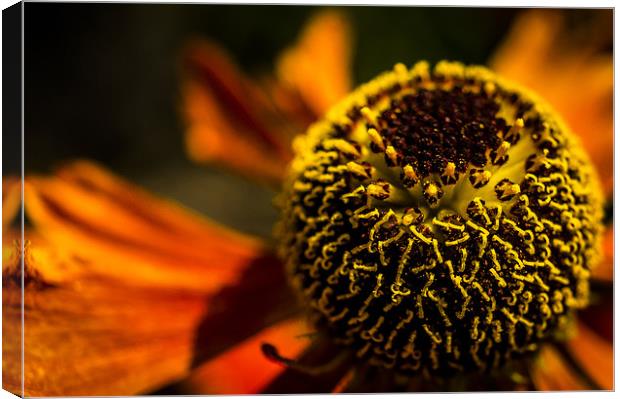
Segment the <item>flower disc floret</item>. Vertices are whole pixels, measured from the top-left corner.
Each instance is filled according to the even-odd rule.
[[[433,70],[423,61],[409,70],[401,64],[359,88],[295,141],[296,154],[280,202],[283,216],[278,228],[280,252],[297,293],[310,310],[316,326],[372,364],[403,371],[448,374],[458,371],[496,368],[511,359],[537,350],[540,344],[563,331],[575,309],[587,306],[590,268],[597,260],[601,223],[601,197],[597,177],[579,144],[557,115],[536,96],[480,67],[466,67],[458,63],[440,62]]]

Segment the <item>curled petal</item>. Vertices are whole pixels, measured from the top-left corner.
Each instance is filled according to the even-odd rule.
[[[34,396],[97,395],[129,395],[150,392],[185,376],[200,363],[196,361],[197,349],[209,347],[209,358],[215,357],[242,341],[245,334],[251,335],[254,331],[242,323],[231,331],[225,330],[225,325],[213,324],[213,320],[244,320],[254,316],[261,317],[263,326],[279,319],[269,315],[271,308],[260,314],[248,303],[244,313],[228,307],[219,298],[222,294],[228,296],[233,286],[209,293],[170,287],[149,287],[99,274],[80,274],[79,278],[60,282],[47,279],[37,271],[52,267],[59,270],[81,268],[82,259],[76,256],[69,258],[57,255],[57,250],[35,232],[28,232],[29,242],[25,250],[24,336],[25,394]],[[20,365],[21,284],[4,270],[3,276],[3,358],[6,365]],[[14,392],[19,392],[21,384],[20,367],[4,367],[5,387]],[[220,330],[220,336],[227,335],[228,341],[223,341],[217,334],[205,336],[203,330],[205,323]],[[256,263],[267,276],[278,265]],[[274,279],[278,282],[269,287],[270,292],[276,292],[281,281]],[[46,257],[32,256],[31,248]],[[273,369],[262,376],[266,378],[278,369]]]
[[[24,329],[24,393],[29,396],[66,395],[130,395],[153,389],[170,379],[179,377],[187,371],[191,359],[195,326],[207,308],[204,295],[167,288],[163,289],[140,287],[99,276],[81,276],[79,280],[57,284],[46,280],[36,271],[50,267],[49,262],[58,262],[57,269],[66,268],[68,262],[78,263],[73,267],[79,267],[79,260],[55,256],[55,248],[35,233],[28,233],[29,243],[25,252]],[[3,363],[12,367],[5,367],[3,376],[5,387],[12,392],[21,392],[21,375],[20,371],[21,341],[18,333],[21,329],[21,283],[3,273]],[[36,248],[39,253],[47,253],[47,257],[31,256],[29,248]]]
[[[219,46],[209,41],[196,41],[188,46],[185,52],[184,64],[183,109],[187,127],[187,147],[190,157],[197,162],[211,161],[220,163],[240,173],[272,182],[277,182],[281,179],[284,168],[291,155],[289,142],[291,134],[284,127],[281,115],[262,90],[239,72],[236,66]]]
[[[26,395],[128,395],[152,391],[183,377],[195,366],[200,330],[205,320],[223,316],[226,310],[212,300],[238,284],[248,267],[259,264],[266,268],[271,267],[265,260],[273,258],[259,241],[228,230],[196,215],[178,205],[156,198],[90,162],[81,161],[68,165],[52,177],[34,177],[26,180],[25,201],[27,216],[34,229],[25,232],[24,252],[24,382]],[[4,368],[4,383],[9,390],[19,393],[21,385],[21,277],[19,232],[5,234],[3,251],[3,363],[14,366]],[[211,356],[215,356],[228,347],[212,348]]]
[[[59,269],[60,262],[40,262],[40,271],[47,279],[56,281],[71,279],[83,273],[96,273],[150,286],[164,286],[203,291],[208,291],[235,280],[247,264],[266,250],[259,241],[232,231],[202,218],[177,204],[159,199],[128,183],[90,162],[80,161],[69,165],[53,177],[34,177],[27,179],[25,189],[25,203],[27,215],[39,232],[57,248],[57,256],[65,258],[78,257],[81,263],[68,262],[66,267]],[[31,256],[42,258],[48,256],[33,247]]]
[[[296,44],[282,54],[277,63],[277,73],[280,80],[299,94],[316,116],[321,116],[334,104],[348,94],[351,88],[350,73],[350,66],[352,42],[350,28],[348,23],[342,14],[332,11],[325,11],[315,16],[306,27]]]

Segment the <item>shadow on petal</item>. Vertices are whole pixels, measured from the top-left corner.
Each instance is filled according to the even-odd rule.
[[[188,378],[178,383],[156,392],[158,394],[165,394],[169,395],[190,393],[195,394],[254,394],[260,391],[283,371],[284,366],[269,359],[261,352],[261,344],[265,342],[274,342],[290,356],[296,356],[311,342],[302,335],[308,332],[308,324],[299,319],[289,319],[274,325],[267,327],[252,337],[237,344],[225,352],[207,361],[192,372]]]
[[[210,311],[198,326],[197,331],[192,366],[195,367],[257,333],[266,327],[296,315],[300,310],[296,304],[296,299],[288,286],[283,264],[274,256],[268,255],[257,259],[246,269],[238,283],[225,288],[209,299]]]
[[[35,396],[58,395],[129,395],[148,392],[185,377],[192,368],[200,323],[210,317],[227,322],[223,316],[228,303],[209,299],[244,279],[243,272],[250,267],[256,271],[249,275],[267,285],[272,275],[280,285],[282,277],[266,264],[273,257],[263,243],[210,222],[176,204],[159,199],[91,163],[83,161],[69,165],[53,177],[29,177],[25,187],[25,206],[32,228],[26,231],[23,256],[25,269],[24,334],[25,394]],[[21,347],[19,330],[22,318],[19,232],[8,231],[3,238],[3,365],[20,364]],[[18,367],[4,367],[4,384],[12,392],[20,392],[21,378]],[[249,304],[260,303],[259,294],[250,290]],[[232,335],[236,343],[244,338]],[[280,263],[270,266],[278,270]],[[269,289],[269,293],[283,292]]]

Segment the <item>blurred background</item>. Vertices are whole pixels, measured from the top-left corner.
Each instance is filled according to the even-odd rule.
[[[191,37],[208,37],[222,44],[251,77],[271,73],[277,53],[295,41],[304,23],[318,7],[278,6],[105,4],[63,4],[25,3],[25,117],[26,173],[47,173],[64,160],[79,158],[94,159],[119,174],[160,195],[174,199],[215,219],[247,232],[267,236],[277,215],[271,203],[273,192],[219,169],[194,165],[185,157],[179,95],[179,58],[182,47]],[[507,31],[520,9],[389,7],[343,7],[351,22],[354,34],[353,65],[354,83],[362,83],[399,61],[409,65],[420,59],[435,61],[445,58],[484,65]],[[596,13],[611,11],[573,10],[569,16],[576,24]],[[5,174],[18,172],[5,168]]]

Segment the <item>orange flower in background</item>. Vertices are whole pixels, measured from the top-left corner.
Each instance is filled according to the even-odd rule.
[[[613,203],[613,62],[612,55],[604,49],[611,45],[610,20],[593,20],[587,30],[570,31],[562,14],[551,10],[538,10],[525,13],[516,21],[512,30],[491,59],[490,66],[501,75],[519,82],[531,88],[552,104],[555,109],[564,117],[571,128],[581,139],[583,145],[597,168],[609,203]],[[605,259],[594,272],[598,279],[611,279],[613,272],[613,228],[609,227],[604,238]]]
[[[223,49],[211,42],[204,40],[197,41],[187,47],[184,86],[184,114],[188,124],[186,144],[190,158],[197,162],[215,162],[244,175],[279,185],[292,154],[290,143],[294,136],[304,131],[307,126],[318,119],[332,105],[350,91],[350,54],[351,50],[350,29],[344,18],[339,14],[331,13],[318,16],[308,25],[296,45],[285,51],[277,61],[277,77],[264,79],[262,83],[254,82],[242,74]]]
[[[160,199],[88,161],[76,161],[61,168],[52,176],[30,176],[24,186],[25,210],[31,225],[26,227],[24,253],[24,283],[25,395],[125,395],[150,393],[170,384],[164,392],[210,394],[325,392],[382,392],[398,390],[491,389],[613,389],[610,298],[612,277],[613,242],[611,225],[605,235],[603,265],[594,271],[592,306],[580,312],[575,333],[566,343],[543,347],[534,367],[516,367],[514,375],[495,375],[492,380],[469,377],[468,386],[461,379],[444,388],[422,380],[408,385],[351,371],[350,360],[332,361],[338,349],[318,335],[297,304],[280,261],[269,244],[223,227],[173,202]],[[323,12],[312,19],[296,43],[277,60],[275,76],[256,82],[243,75],[223,49],[208,41],[197,41],[186,48],[183,113],[187,124],[186,148],[192,161],[218,164],[259,181],[280,185],[293,155],[290,142],[350,91],[351,31],[345,18],[336,12]],[[607,196],[612,193],[612,57],[595,52],[596,48],[557,46],[565,28],[561,15],[539,10],[522,13],[490,64],[498,73],[528,86],[550,101],[580,137],[598,169]],[[8,226],[19,208],[19,182],[3,180],[3,320],[5,333],[19,330],[21,320],[19,252],[16,233]],[[3,333],[3,378],[6,389],[21,392],[20,337]]]
[[[610,21],[605,19],[590,21],[591,27],[586,31],[570,31],[562,14],[549,10],[539,10],[534,12],[528,12],[515,22],[514,28],[491,59],[490,66],[501,75],[518,81],[531,88],[552,104],[567,121],[575,133],[581,137],[585,149],[592,155],[592,159],[598,170],[607,195],[612,195],[613,187],[613,62],[612,55],[604,49],[611,44]]]

